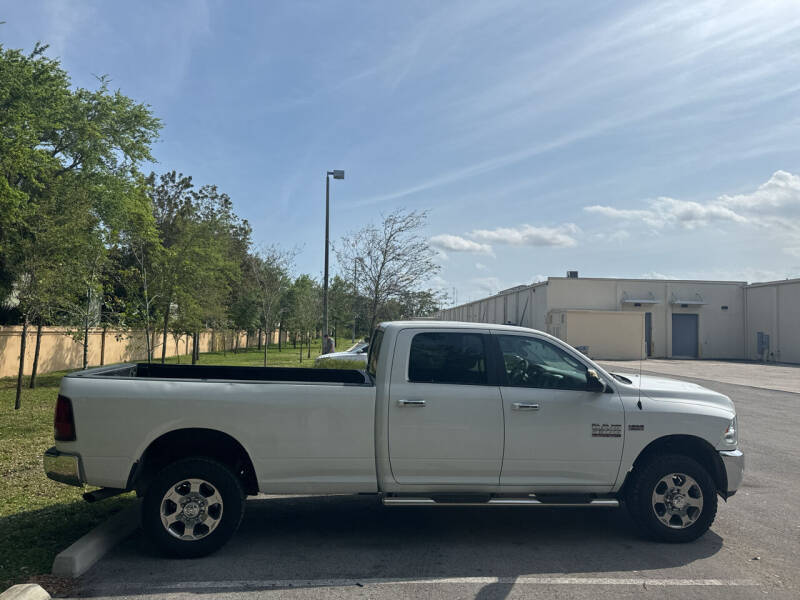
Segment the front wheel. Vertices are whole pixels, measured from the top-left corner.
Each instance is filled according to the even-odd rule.
[[[145,534],[164,553],[171,556],[188,558],[204,556],[215,551],[227,542],[237,530],[243,516],[245,495],[239,480],[227,467],[213,460],[202,458],[189,458],[168,465],[158,473],[148,487],[142,506],[142,524]]]
[[[715,483],[704,467],[690,457],[679,455],[664,455],[653,459],[643,465],[633,481],[628,500],[631,515],[654,539],[666,542],[687,542],[695,540],[706,532],[714,521],[717,509],[717,497]]]

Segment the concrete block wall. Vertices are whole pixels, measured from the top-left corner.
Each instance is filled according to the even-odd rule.
[[[97,366],[105,364],[142,360],[146,359],[146,346],[144,332],[107,330],[104,335],[102,329],[89,329],[88,360],[90,366]],[[38,368],[38,373],[79,368],[83,365],[83,340],[74,336],[75,331],[57,327],[43,327]],[[0,331],[0,377],[9,377],[18,375],[22,326],[1,326]],[[166,357],[191,353],[190,336],[180,336],[177,340],[171,335],[167,335]],[[24,373],[29,376],[33,364],[36,339],[36,327],[29,327],[26,346]],[[200,333],[200,352],[211,352],[212,332],[208,330]],[[162,338],[160,334],[154,334],[154,357],[160,358]],[[222,333],[217,332],[213,337],[215,349],[222,350]],[[245,332],[239,332],[239,346],[244,347],[248,336]],[[234,339],[229,331],[226,338],[228,347],[233,347]],[[257,345],[257,336],[251,336],[250,345]],[[277,343],[277,331],[273,336],[273,341]]]

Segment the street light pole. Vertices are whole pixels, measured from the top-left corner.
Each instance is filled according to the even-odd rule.
[[[323,336],[328,334],[328,297],[329,275],[329,215],[330,175],[337,179],[344,179],[344,170],[335,170],[326,172],[326,201],[325,224],[325,240],[324,263],[323,311]]]

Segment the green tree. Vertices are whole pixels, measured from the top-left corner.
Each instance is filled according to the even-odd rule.
[[[182,334],[191,334],[195,340],[200,329],[210,324],[225,328],[232,323],[230,314],[231,290],[241,278],[241,266],[249,244],[250,226],[234,214],[231,199],[214,186],[204,186],[195,191],[191,178],[172,171],[157,177],[152,173],[149,179],[156,228],[160,244],[154,267],[154,295],[158,296],[164,343],[171,332],[176,341]],[[161,362],[165,362],[166,346],[161,346]],[[193,361],[197,356],[196,345],[193,343]]]
[[[275,246],[262,247],[249,258],[250,269],[248,274],[251,280],[258,310],[258,316],[259,324],[267,334],[267,340],[263,348],[263,365],[267,366],[268,348],[272,333],[278,326],[281,315],[280,309],[282,299],[290,285],[289,273],[295,253],[282,250]]]
[[[105,284],[108,296],[107,302],[113,304],[116,317],[116,324],[124,329],[135,330],[144,330],[144,348],[148,362],[153,359],[152,335],[155,312],[159,299],[154,282],[163,247],[156,228],[153,205],[148,194],[148,187],[146,181],[140,177],[129,191],[136,199],[131,206],[136,209],[130,211],[110,257],[112,264]]]
[[[307,274],[302,274],[295,279],[289,291],[289,316],[287,320],[290,328],[300,338],[300,358],[302,363],[303,341],[307,346],[307,357],[310,358],[311,339],[321,324],[321,288],[317,282]]]
[[[331,323],[332,335],[336,336],[340,336],[352,328],[354,316],[354,305],[356,297],[354,293],[352,281],[347,281],[338,274],[331,281],[329,287],[329,318]]]
[[[0,46],[0,156],[0,251],[3,258],[2,272],[15,289],[16,300],[23,319],[22,347],[15,408],[19,408],[27,325],[38,310],[36,304],[46,271],[45,263],[56,263],[65,253],[47,256],[45,261],[40,260],[44,248],[61,248],[56,242],[63,242],[59,235],[67,226],[59,221],[63,217],[75,225],[88,216],[98,231],[111,227],[103,221],[104,208],[116,200],[97,196],[95,189],[113,179],[128,179],[142,160],[151,160],[150,147],[161,125],[146,105],[139,104],[117,91],[110,91],[107,78],[100,78],[97,90],[71,89],[69,79],[57,60],[44,56],[46,46],[37,45],[29,55]],[[57,195],[66,192],[68,198],[81,200],[76,204],[63,205]],[[66,268],[57,271],[64,276],[75,276],[80,270]],[[90,236],[83,240],[91,247],[96,247]],[[53,209],[65,211],[66,215],[52,214]]]

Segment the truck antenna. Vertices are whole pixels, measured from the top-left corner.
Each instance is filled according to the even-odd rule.
[[[641,391],[642,379],[642,366],[644,355],[646,350],[642,347],[640,347],[639,375],[638,386],[638,394],[637,407],[642,411]],[[645,344],[647,344],[647,340],[645,338]]]

